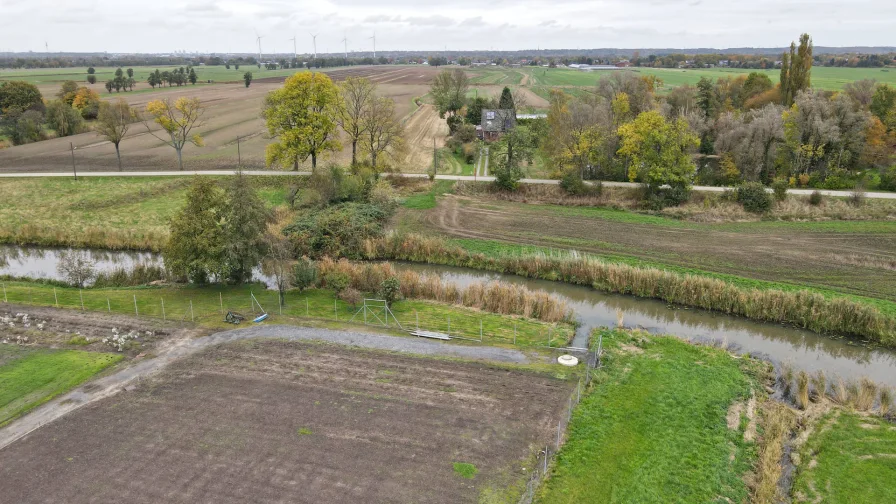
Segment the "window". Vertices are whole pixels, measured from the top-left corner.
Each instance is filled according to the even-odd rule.
[[[486,119],[491,120],[495,119],[495,111],[487,111],[486,114]]]

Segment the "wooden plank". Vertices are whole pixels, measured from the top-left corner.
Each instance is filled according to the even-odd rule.
[[[410,332],[410,334],[415,336],[435,339],[444,340],[450,340],[451,338],[447,334],[429,331],[421,330],[415,330]]]

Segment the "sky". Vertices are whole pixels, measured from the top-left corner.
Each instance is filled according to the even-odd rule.
[[[44,0],[0,0],[0,51],[44,51],[46,43],[51,51],[84,52],[142,52],[163,53],[178,50],[205,52],[257,52],[256,32],[262,36],[262,52],[292,52],[294,35],[298,53],[312,52],[312,33],[317,33],[317,52],[343,52],[345,36],[350,52],[372,52],[374,32],[378,50],[499,50],[600,48],[783,47],[807,31],[818,46],[896,46],[896,2],[889,0],[574,0],[458,0],[448,1],[406,0],[251,0],[158,0],[119,2]]]

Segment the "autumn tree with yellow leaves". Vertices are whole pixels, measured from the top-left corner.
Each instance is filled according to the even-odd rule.
[[[155,123],[161,126],[162,130],[168,135],[167,139],[156,134],[151,128],[147,121],[143,123],[151,134],[175,149],[178,157],[179,169],[183,171],[182,151],[187,142],[199,147],[204,145],[201,135],[192,131],[197,128],[202,126],[202,119],[205,109],[198,98],[179,97],[174,103],[169,99],[150,101],[146,107],[147,113],[151,115]]]

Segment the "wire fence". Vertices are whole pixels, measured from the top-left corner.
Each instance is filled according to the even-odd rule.
[[[585,374],[578,382],[568,399],[566,407],[558,420],[553,443],[547,445],[538,453],[537,462],[527,481],[524,492],[520,499],[518,504],[533,504],[537,491],[548,477],[558,454],[567,437],[569,426],[573,418],[573,412],[581,401],[596,372],[601,366],[602,344],[602,335],[598,340],[596,347],[592,350],[588,351],[584,358]]]
[[[369,315],[363,304],[352,305],[314,291],[286,293],[286,307],[280,305],[278,292],[269,290],[225,289],[201,289],[179,291],[147,289],[113,290],[58,287],[44,285],[34,286],[0,283],[3,302],[129,315],[142,319],[160,319],[169,323],[222,323],[229,311],[240,315],[249,322],[262,312],[253,301],[253,295],[270,316],[268,323],[285,323],[300,324],[309,320],[338,322],[353,325],[379,326],[394,331],[424,331],[463,341],[530,347],[568,348],[575,330],[567,324],[552,324],[524,319],[508,319],[499,315],[455,308],[447,311],[435,304],[430,308],[426,302],[414,300],[391,312],[387,323]]]

